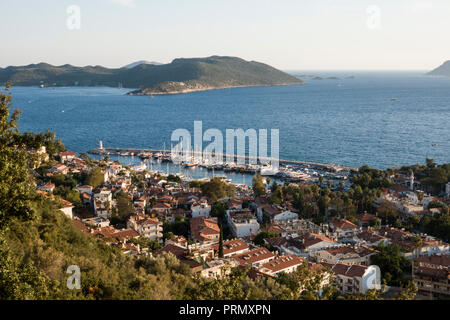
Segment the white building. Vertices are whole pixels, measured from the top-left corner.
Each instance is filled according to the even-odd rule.
[[[340,292],[346,294],[366,293],[368,289],[368,284],[372,283],[375,278],[382,275],[376,275],[375,268],[372,266],[369,267],[360,265],[350,265],[339,263],[334,264],[332,263],[320,263],[324,266],[332,270],[335,276],[335,282]]]
[[[76,154],[73,152],[62,152],[59,154],[61,163],[64,163],[69,162],[76,158]]]
[[[266,243],[270,244],[278,250],[280,254],[285,255],[292,255],[292,254],[306,258],[309,258],[310,254],[316,251],[334,247],[338,246],[342,246],[342,244],[335,242],[331,239],[323,235],[315,234],[310,233],[299,236],[295,235],[286,237],[276,238],[268,238],[264,240]]]
[[[135,217],[131,217],[127,223],[127,227],[134,230],[143,236],[151,240],[161,241],[163,236],[162,231],[163,231],[162,224],[157,218],[146,218],[140,219]]]
[[[309,256],[318,262],[337,263],[344,263],[350,265],[356,264],[368,266],[370,263],[370,257],[376,254],[375,250],[363,245],[364,246],[350,246],[334,247],[316,251],[311,253]]]
[[[93,187],[88,185],[84,185],[80,186],[76,188],[79,192],[81,194],[86,193],[90,195],[92,195]]]
[[[146,170],[147,168],[148,167],[144,164],[140,164],[140,165],[131,166],[131,169],[135,172],[142,172]]]
[[[115,176],[119,174],[123,169],[123,166],[121,164],[117,163],[113,163],[109,165],[108,170],[111,175]]]
[[[72,211],[74,207],[70,202],[63,199],[62,198],[63,207],[59,209],[61,211],[68,217],[71,219],[73,219],[73,211]]]
[[[289,220],[293,220],[298,218],[298,214],[290,211],[288,210],[287,210],[277,214],[273,217],[273,221],[276,222],[284,221]]]
[[[41,190],[47,192],[53,192],[53,191],[55,188],[55,184],[48,182],[50,183],[47,183],[38,187],[38,190]]]
[[[239,237],[237,238],[246,237],[251,235],[255,235],[259,233],[260,226],[255,215],[249,210],[244,210],[240,211],[227,211],[228,224],[229,224],[234,236]]]
[[[237,262],[232,259],[222,259],[218,260],[214,260],[208,263],[207,265],[208,267],[204,269],[200,272],[201,276],[209,278],[218,278],[231,273],[232,268],[236,267],[237,266]]]
[[[103,190],[98,193],[94,194],[93,199],[93,203],[94,211],[96,215],[105,219],[109,218],[111,214],[112,202],[112,194],[110,190]]]
[[[329,225],[332,230],[334,234],[338,239],[342,239],[347,238],[347,239],[352,238],[359,232],[360,228],[356,225],[346,219],[339,219],[335,220],[332,220]]]
[[[200,217],[210,217],[211,207],[208,203],[207,200],[203,199],[202,200],[196,201],[192,203],[191,208],[192,216],[193,218]]]

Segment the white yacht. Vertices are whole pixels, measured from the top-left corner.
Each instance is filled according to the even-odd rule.
[[[275,167],[274,167],[271,165],[263,165],[260,170],[260,174],[263,176],[271,176],[275,175],[279,172],[279,168]]]

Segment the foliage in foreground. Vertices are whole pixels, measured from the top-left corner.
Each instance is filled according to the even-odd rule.
[[[253,281],[243,270],[234,270],[231,274],[215,279],[208,279],[192,275],[188,265],[181,263],[173,254],[163,254],[155,258],[144,258],[138,259],[122,254],[120,250],[95,237],[88,236],[74,226],[72,222],[58,208],[58,203],[36,193],[33,179],[28,167],[29,159],[28,148],[36,149],[45,144],[52,152],[58,152],[64,149],[53,135],[21,135],[17,129],[18,111],[13,111],[10,118],[11,98],[7,89],[5,94],[0,93],[0,293],[0,299],[196,299],[320,299],[333,297],[334,287],[329,285],[321,296],[317,294],[324,280],[324,273],[310,270],[305,264],[291,275],[282,275],[277,278],[257,278]],[[203,192],[217,198],[233,194],[232,190],[218,180],[213,179],[212,183],[201,185]],[[81,288],[77,290],[68,290],[66,269],[72,265],[80,266],[81,273]],[[126,215],[128,204],[124,202],[123,211]],[[92,183],[99,177],[92,176]]]

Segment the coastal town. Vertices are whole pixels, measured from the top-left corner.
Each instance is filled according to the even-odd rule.
[[[301,267],[321,272],[323,287],[333,285],[341,296],[364,295],[371,290],[372,265],[380,265],[383,288],[381,293],[383,297],[395,297],[409,283],[416,288],[416,298],[425,299],[449,298],[450,294],[450,246],[443,238],[422,232],[421,222],[435,218],[447,212],[450,205],[450,182],[446,182],[436,188],[421,184],[411,170],[388,170],[384,173],[366,168],[347,172],[319,173],[314,179],[285,180],[283,185],[271,180],[273,176],[254,172],[253,186],[234,184],[220,177],[206,178],[200,181],[149,169],[145,164],[130,166],[111,160],[107,154],[96,161],[87,155],[66,151],[49,155],[44,146],[38,150],[29,150],[37,157],[33,167],[37,181],[36,190],[44,197],[58,201],[60,209],[86,236],[99,238],[128,256],[153,258],[162,255],[172,255],[188,266],[192,273],[208,278],[219,278],[237,269],[245,270],[250,278],[275,278],[290,274]],[[408,267],[395,274],[384,256],[395,251]],[[139,154],[147,159],[163,161],[164,155]],[[369,184],[363,179],[373,179]],[[364,182],[369,186],[363,190]]]

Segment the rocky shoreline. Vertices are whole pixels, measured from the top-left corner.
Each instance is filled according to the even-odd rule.
[[[203,86],[205,87],[199,86],[190,88],[186,86],[184,89],[172,90],[165,90],[143,89],[135,90],[127,93],[126,95],[134,96],[169,95],[183,94],[197,92],[216,90],[231,89],[235,88],[256,87],[284,86],[306,84],[306,82],[300,82],[298,83],[272,84],[241,85],[219,86],[216,87],[212,86]]]

